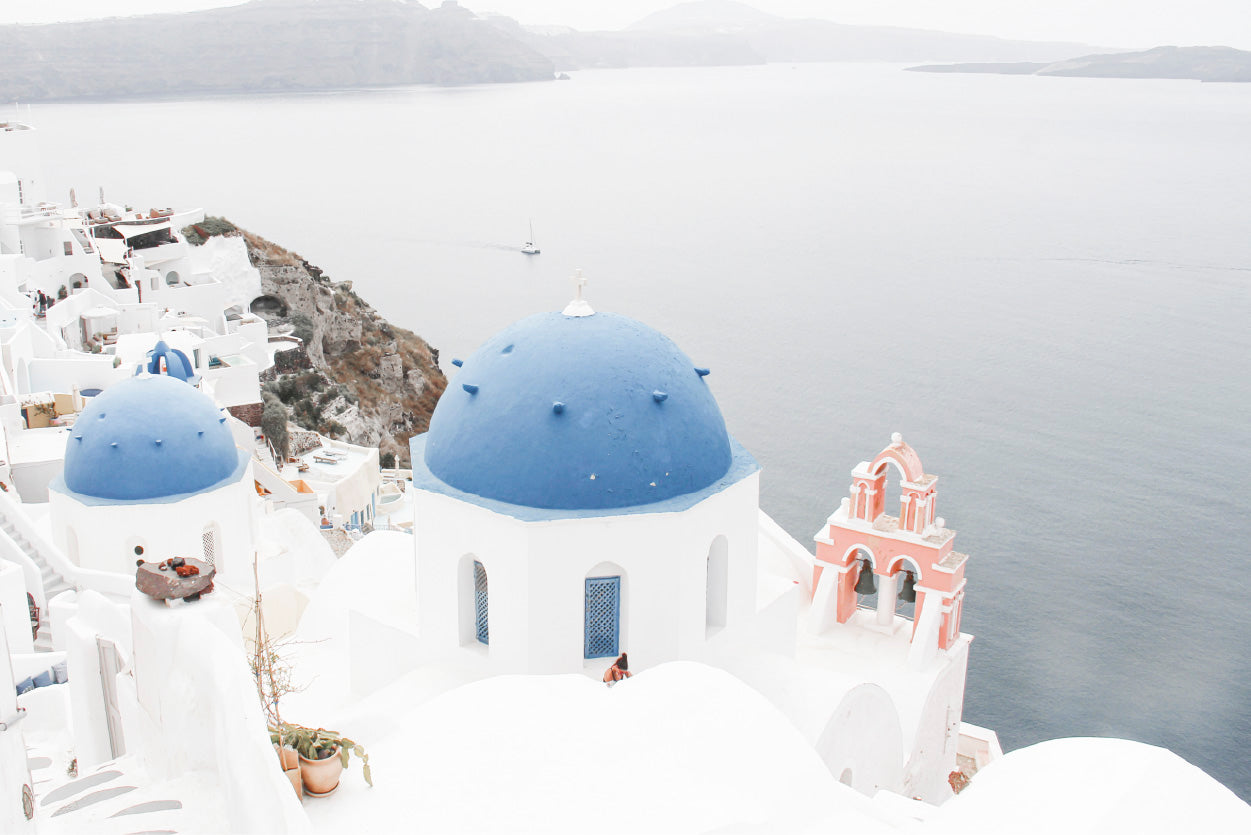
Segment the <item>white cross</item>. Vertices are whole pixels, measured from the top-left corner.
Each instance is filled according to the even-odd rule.
[[[574,317],[583,317],[593,315],[594,311],[589,304],[583,298],[582,289],[587,282],[580,267],[571,278],[575,282],[576,294],[575,299],[571,301],[563,311],[563,315]]]

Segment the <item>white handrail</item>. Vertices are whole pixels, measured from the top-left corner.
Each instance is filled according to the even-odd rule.
[[[45,610],[47,601],[42,578],[42,573],[38,566],[22,548],[4,531],[0,529],[0,557],[12,561],[22,569],[27,590],[31,594],[41,611]]]
[[[44,560],[51,570],[62,577],[71,587],[76,588],[80,585],[80,569],[72,563],[64,553],[44,536],[43,532],[36,527],[7,492],[0,492],[0,517],[11,523],[19,534],[29,543],[39,557]]]

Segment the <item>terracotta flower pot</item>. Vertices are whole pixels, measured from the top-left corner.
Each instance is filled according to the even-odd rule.
[[[310,795],[319,797],[328,795],[337,788],[343,767],[340,755],[340,748],[336,747],[332,755],[324,759],[312,760],[299,755],[300,769],[303,781],[305,792]]]
[[[290,781],[298,799],[302,799],[304,795],[303,782],[300,767],[300,756],[293,748],[280,748],[275,744],[275,750],[279,757],[284,772]]]

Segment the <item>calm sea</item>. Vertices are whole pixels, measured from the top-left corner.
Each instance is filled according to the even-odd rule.
[[[736,68],[584,72],[564,83],[34,107],[51,194],[63,200],[68,187],[141,206],[201,205],[297,251],[442,350],[444,366],[514,319],[564,305],[580,266],[594,306],[641,318],[672,336],[698,364],[705,366],[732,431],[763,463],[763,506],[805,544],[846,492],[850,469],[901,431],[939,480],[939,507],[970,559],[965,629],[975,634],[965,718],[996,729],[1009,749],[1055,736],[1118,735],[1169,747],[1251,799],[1251,421],[1251,85],[914,74],[889,66],[803,65]],[[532,220],[542,256],[519,254]]]

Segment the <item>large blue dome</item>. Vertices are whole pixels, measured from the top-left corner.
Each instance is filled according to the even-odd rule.
[[[196,492],[212,487],[232,475],[239,465],[239,454],[221,412],[211,399],[187,383],[165,375],[133,377],[116,383],[91,400],[71,428],[66,450],[63,476],[66,489],[85,496],[116,500],[149,500]]]
[[[425,441],[424,460],[432,475],[460,491],[524,507],[575,510],[609,509],[645,505],[702,490],[725,476],[732,463],[731,445],[722,415],[698,368],[666,337],[632,318],[604,313],[582,316],[546,313],[520,320],[491,339],[463,363],[462,370],[436,406]]]

